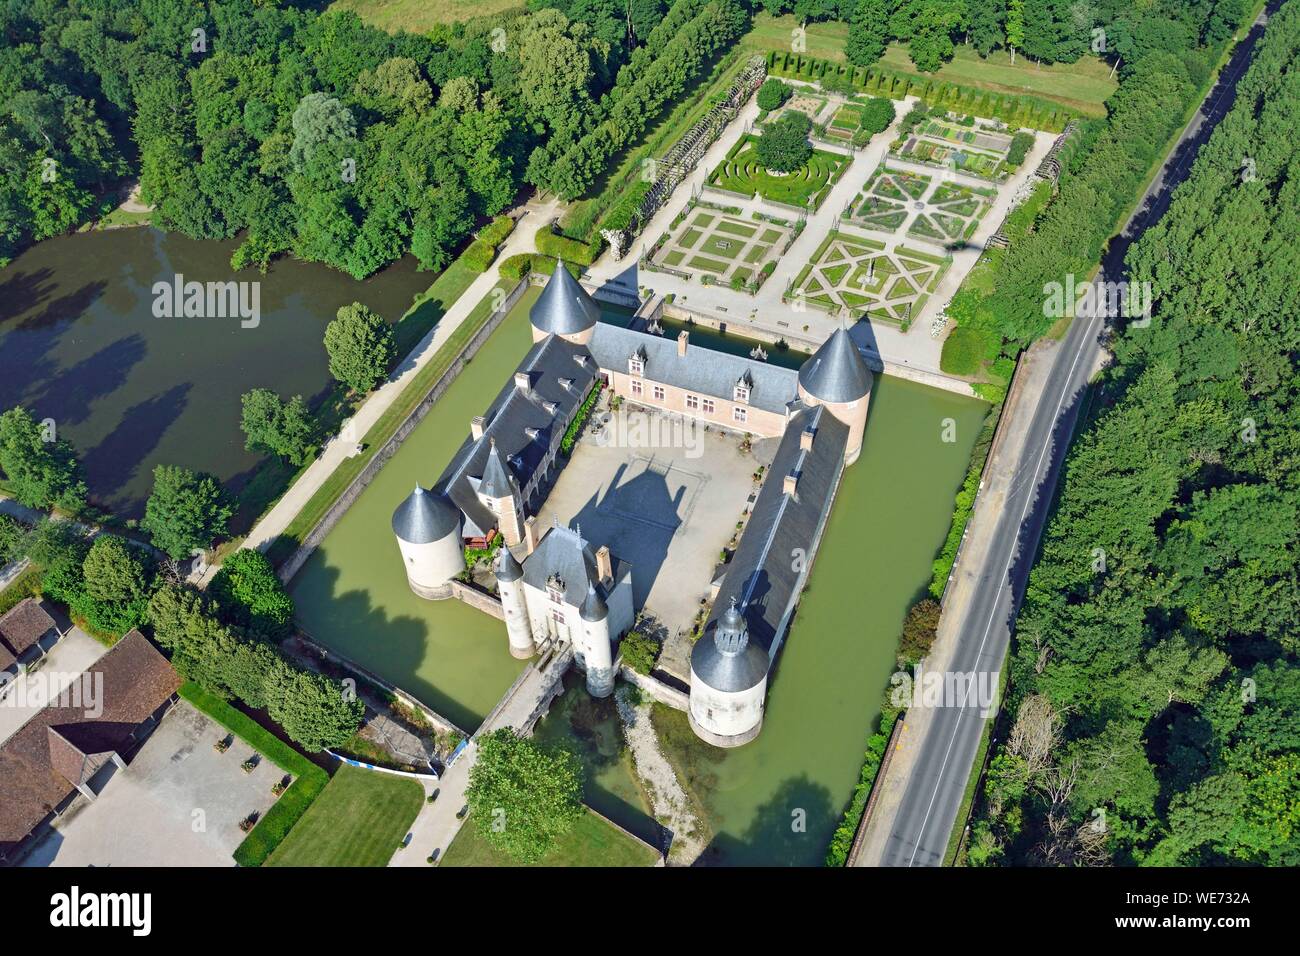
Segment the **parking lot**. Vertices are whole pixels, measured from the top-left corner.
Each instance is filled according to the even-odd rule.
[[[90,785],[99,794],[93,802],[81,796],[33,848],[21,865],[27,866],[234,866],[231,854],[245,837],[239,822],[253,811],[264,814],[276,800],[271,789],[285,774],[264,758],[249,774],[240,769],[252,750],[237,738],[226,753],[218,753],[213,745],[226,736],[226,730],[181,700],[167,714],[126,769],[117,769],[110,764]]]

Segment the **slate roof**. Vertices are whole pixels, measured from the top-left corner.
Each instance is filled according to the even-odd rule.
[[[445,493],[467,518],[465,534],[484,533],[497,525],[497,516],[480,501],[476,490],[487,476],[490,450],[493,441],[520,487],[524,489],[553,446],[563,437],[563,430],[591,388],[597,370],[587,349],[552,335],[533,345],[517,369],[529,376],[528,390],[519,389],[512,376],[485,412],[485,428],[482,438],[467,437],[434,486]]]
[[[530,322],[537,329],[545,333],[560,335],[574,334],[590,328],[600,320],[601,310],[582,286],[576,281],[558,258],[553,273],[540,296],[530,309]]]
[[[801,367],[797,379],[807,392],[825,402],[844,403],[859,400],[870,392],[873,379],[872,374],[846,329],[840,328],[835,331]]]
[[[601,322],[595,329],[589,347],[600,368],[627,371],[629,357],[640,350],[644,353],[645,364],[644,375],[647,379],[682,388],[690,392],[732,401],[736,383],[747,375],[752,382],[748,403],[754,407],[782,414],[796,397],[799,372],[744,357],[720,352],[688,342],[685,356],[679,355],[677,340]]]
[[[401,540],[415,544],[424,544],[440,540],[459,526],[461,517],[459,511],[445,496],[433,491],[428,491],[417,485],[412,493],[396,509],[392,517],[392,530]]]
[[[489,452],[479,491],[489,497],[499,499],[509,497],[517,490],[517,482],[493,440],[489,438]]]
[[[0,746],[0,857],[8,854],[63,800],[113,753],[129,749],[139,726],[177,691],[182,680],[165,658],[139,631],[132,630],[90,667],[87,673],[103,675],[96,702],[103,707],[98,716],[92,716],[87,702],[67,694],[38,712]]]
[[[0,618],[0,641],[13,655],[21,655],[57,626],[37,598],[29,597],[17,604]]]
[[[509,583],[517,581],[523,576],[523,569],[508,547],[502,546],[498,553],[498,561],[495,574],[498,581]]]
[[[605,601],[598,592],[594,584],[590,584],[579,614],[584,621],[595,622],[603,620],[608,616],[608,608]]]
[[[564,584],[564,600],[566,604],[580,608],[584,605],[590,588],[595,587],[599,597],[600,587],[595,557],[590,545],[577,531],[557,524],[548,530],[534,552],[523,561],[523,574],[526,584],[545,591],[552,574],[557,574]],[[611,556],[613,581],[617,582],[630,571],[630,565]]]
[[[719,620],[711,640],[700,638],[693,649],[691,663],[692,671],[709,686],[717,690],[732,693],[748,690],[762,682],[768,673],[769,659],[765,650],[749,640],[744,616],[732,599]]]
[[[726,574],[703,633],[693,648],[691,662],[693,671],[713,687],[712,679],[728,680],[717,671],[715,637],[733,598],[744,617],[750,644],[761,648],[770,661],[784,619],[798,598],[805,571],[795,571],[791,556],[799,548],[807,554],[813,545],[843,465],[849,428],[820,406],[809,408],[799,406],[787,427]],[[784,476],[792,473],[798,477],[794,495],[784,494]],[[814,433],[811,450],[800,448],[802,431],[811,428]]]

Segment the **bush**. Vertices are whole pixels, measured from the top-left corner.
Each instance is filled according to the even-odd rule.
[[[540,228],[535,235],[535,247],[540,255],[552,258],[556,258],[586,266],[591,265],[599,251],[601,240],[598,238],[590,245],[559,235],[548,225]]]
[[[496,247],[480,238],[473,241],[461,255],[460,261],[469,268],[478,273],[486,272],[491,265],[496,255]]]
[[[996,355],[1000,345],[996,335],[981,329],[959,326],[950,333],[943,345],[941,356],[941,370],[951,375],[971,376],[977,374],[983,362],[989,355],[990,350]]]
[[[532,273],[534,256],[528,252],[509,257],[501,262],[498,271],[503,280],[517,282]]]
[[[266,556],[257,550],[241,549],[228,558],[213,579],[209,591],[216,603],[219,614],[225,622],[247,628],[264,637],[278,639],[286,635],[294,612],[294,604]]]
[[[515,220],[506,214],[497,217],[479,232],[477,239],[491,246],[499,246],[512,232],[515,226]]]
[[[760,87],[757,94],[756,101],[760,109],[770,112],[782,106],[793,94],[792,88],[778,79],[769,77]]]
[[[640,632],[632,631],[625,636],[620,644],[620,652],[623,662],[639,674],[648,675],[656,663],[659,651],[659,645],[650,638]]]

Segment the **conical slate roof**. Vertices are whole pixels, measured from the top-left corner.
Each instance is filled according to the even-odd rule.
[[[523,576],[523,569],[508,547],[502,546],[499,552],[499,557],[495,575],[499,582],[510,583],[517,581]]]
[[[494,438],[490,442],[489,453],[484,468],[484,473],[478,490],[484,496],[496,499],[511,497],[518,488],[518,484],[496,444]]]
[[[578,333],[594,327],[599,320],[601,311],[588,294],[567,270],[561,260],[557,259],[555,270],[540,296],[530,309],[530,321],[535,328],[544,333],[560,335],[568,335]]]
[[[859,400],[870,392],[872,385],[872,375],[847,330],[840,328],[801,366],[798,375],[800,385],[813,397],[827,403],[845,403]]]
[[[608,616],[608,609],[606,603],[600,596],[594,586],[589,582],[588,592],[580,610],[580,616],[584,621],[595,622],[603,620]]]
[[[433,491],[428,491],[417,485],[412,493],[397,508],[392,515],[392,528],[398,539],[413,544],[424,544],[439,540],[460,527],[461,513],[444,495]]]
[[[696,642],[691,654],[691,667],[693,675],[712,688],[722,692],[735,693],[750,689],[761,683],[767,676],[769,662],[767,653],[756,644],[750,642],[743,612],[737,607],[733,597],[730,607],[719,620],[712,639],[702,639]]]

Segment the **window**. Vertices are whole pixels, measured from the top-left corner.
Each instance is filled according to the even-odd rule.
[[[634,356],[629,358],[629,370],[632,375],[642,375],[644,371],[644,362],[640,357]]]
[[[664,401],[665,397],[665,390],[663,386],[655,385],[653,388],[653,396],[656,401]]]
[[[734,392],[734,399],[738,402],[748,403],[749,399],[749,389],[747,385],[736,384]]]
[[[637,379],[633,379],[630,383],[630,390],[633,395],[641,396],[643,390],[641,381]]]
[[[702,410],[704,414],[712,415],[715,410],[715,404],[713,400],[707,398],[702,400]]]
[[[698,410],[700,401],[698,396],[691,394],[687,394],[685,400],[687,409],[694,410]]]
[[[747,420],[747,408],[737,406],[733,408],[733,421],[740,423],[745,423]]]

